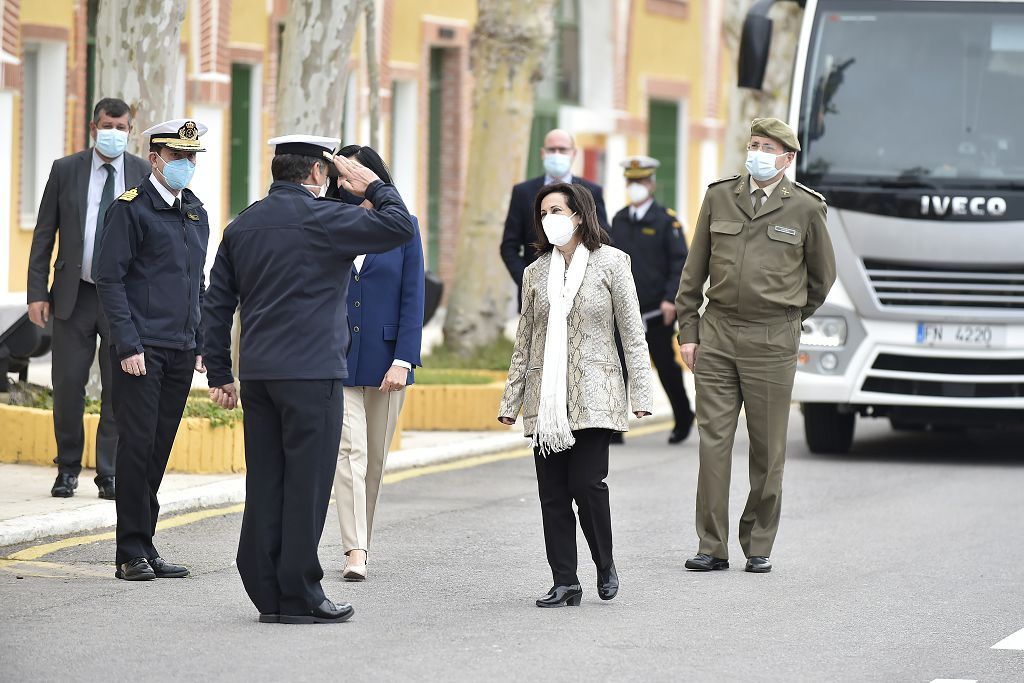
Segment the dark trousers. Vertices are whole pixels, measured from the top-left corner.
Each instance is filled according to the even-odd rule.
[[[535,449],[535,459],[547,557],[556,585],[579,584],[577,572],[576,519],[572,505],[575,500],[579,513],[579,524],[588,543],[595,566],[604,571],[612,562],[612,535],[608,488],[604,480],[608,473],[610,429],[586,429],[573,432],[576,441],[573,447],[565,451],[542,456]]]
[[[100,339],[99,363],[101,374],[101,412],[96,443],[97,477],[114,476],[117,442],[117,431],[111,401],[111,360],[108,352],[108,329],[94,285],[80,280],[76,304],[70,317],[65,320],[53,318],[52,355],[53,414],[57,454],[54,460],[60,472],[78,475],[82,468],[82,458],[85,441],[83,422],[85,391],[97,346],[97,335]]]
[[[323,573],[317,552],[324,526],[332,488],[341,434],[343,407],[342,381],[338,380],[244,380],[241,384],[241,398],[243,403],[246,468],[246,500],[236,561],[238,570],[248,595],[261,614],[303,614],[326,599],[321,584]]]
[[[682,368],[678,363],[672,343],[675,324],[666,325],[659,315],[647,321],[646,337],[650,354],[661,383],[668,397],[673,411],[676,427],[685,427],[693,421],[694,414],[684,387]],[[628,372],[620,339],[616,332],[616,341],[624,377],[628,380]]]
[[[145,347],[146,375],[136,376],[123,372],[116,350],[110,347],[110,356],[117,369],[112,373],[112,396],[119,434],[116,465],[117,497],[116,563],[120,564],[139,557],[151,559],[160,556],[153,543],[160,506],[157,495],[162,480],[191,385],[195,363],[195,350],[177,350],[154,347]]]

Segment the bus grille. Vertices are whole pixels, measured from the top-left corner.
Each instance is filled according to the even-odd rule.
[[[969,399],[998,398],[1024,398],[1024,358],[966,358],[954,356],[917,356],[882,353],[877,356],[862,386],[862,391],[888,394]]]
[[[864,265],[871,285],[881,305],[889,307],[949,307],[983,309],[1024,309],[1024,266],[977,266],[949,268],[864,259]]]

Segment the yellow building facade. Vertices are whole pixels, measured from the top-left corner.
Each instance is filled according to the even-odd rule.
[[[690,0],[559,0],[544,79],[538,85],[530,157],[523,178],[539,173],[539,143],[547,128],[562,127],[574,132],[580,152],[573,172],[603,185],[610,216],[625,204],[625,189],[619,164],[627,155],[645,153],[660,158],[658,198],[694,222],[704,188],[719,172],[727,97],[719,3]],[[412,211],[419,217],[429,267],[447,279],[452,275],[468,152],[473,80],[470,68],[470,39],[477,12],[476,0],[377,0],[380,89],[379,147]],[[38,202],[53,160],[89,146],[87,120],[91,110],[91,46],[98,0],[0,0],[0,273],[0,305],[24,306],[27,263]],[[269,184],[270,151],[264,142],[275,133],[277,67],[288,0],[188,0],[172,114],[198,119],[208,125],[207,148],[193,182],[210,213],[214,236],[209,251],[212,259],[221,230],[240,209],[264,195]],[[348,142],[369,143],[369,91],[362,27],[353,47],[340,134]]]

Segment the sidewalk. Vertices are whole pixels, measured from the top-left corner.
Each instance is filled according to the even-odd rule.
[[[52,536],[65,535],[114,526],[117,521],[114,502],[99,499],[93,482],[94,470],[82,470],[75,496],[67,499],[51,497],[49,493],[57,468],[0,463],[0,547],[29,542]],[[385,472],[390,473],[483,455],[528,448],[530,443],[523,436],[520,422],[506,431],[469,432],[439,431],[407,431],[402,434],[402,449],[390,454]],[[165,515],[179,511],[240,503],[245,499],[245,474],[200,475],[168,473],[163,480],[160,492],[161,515]],[[655,377],[655,422],[670,420],[671,409]],[[631,424],[653,424],[650,417],[641,422],[633,418]],[[692,378],[687,374],[687,380],[692,397]]]

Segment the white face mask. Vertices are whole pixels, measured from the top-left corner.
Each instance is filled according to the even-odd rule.
[[[548,214],[542,220],[542,227],[549,242],[557,247],[564,246],[571,240],[575,228],[570,216],[576,214]]]
[[[761,151],[748,151],[746,163],[746,168],[752,177],[757,180],[764,181],[771,179],[781,171],[775,166],[777,158],[783,154],[776,155]]]
[[[640,204],[646,201],[650,196],[650,192],[646,185],[638,183],[629,183],[627,186],[627,195],[631,204]]]
[[[303,186],[318,198],[323,197],[326,195],[328,178],[323,185],[313,185],[303,184]]]

